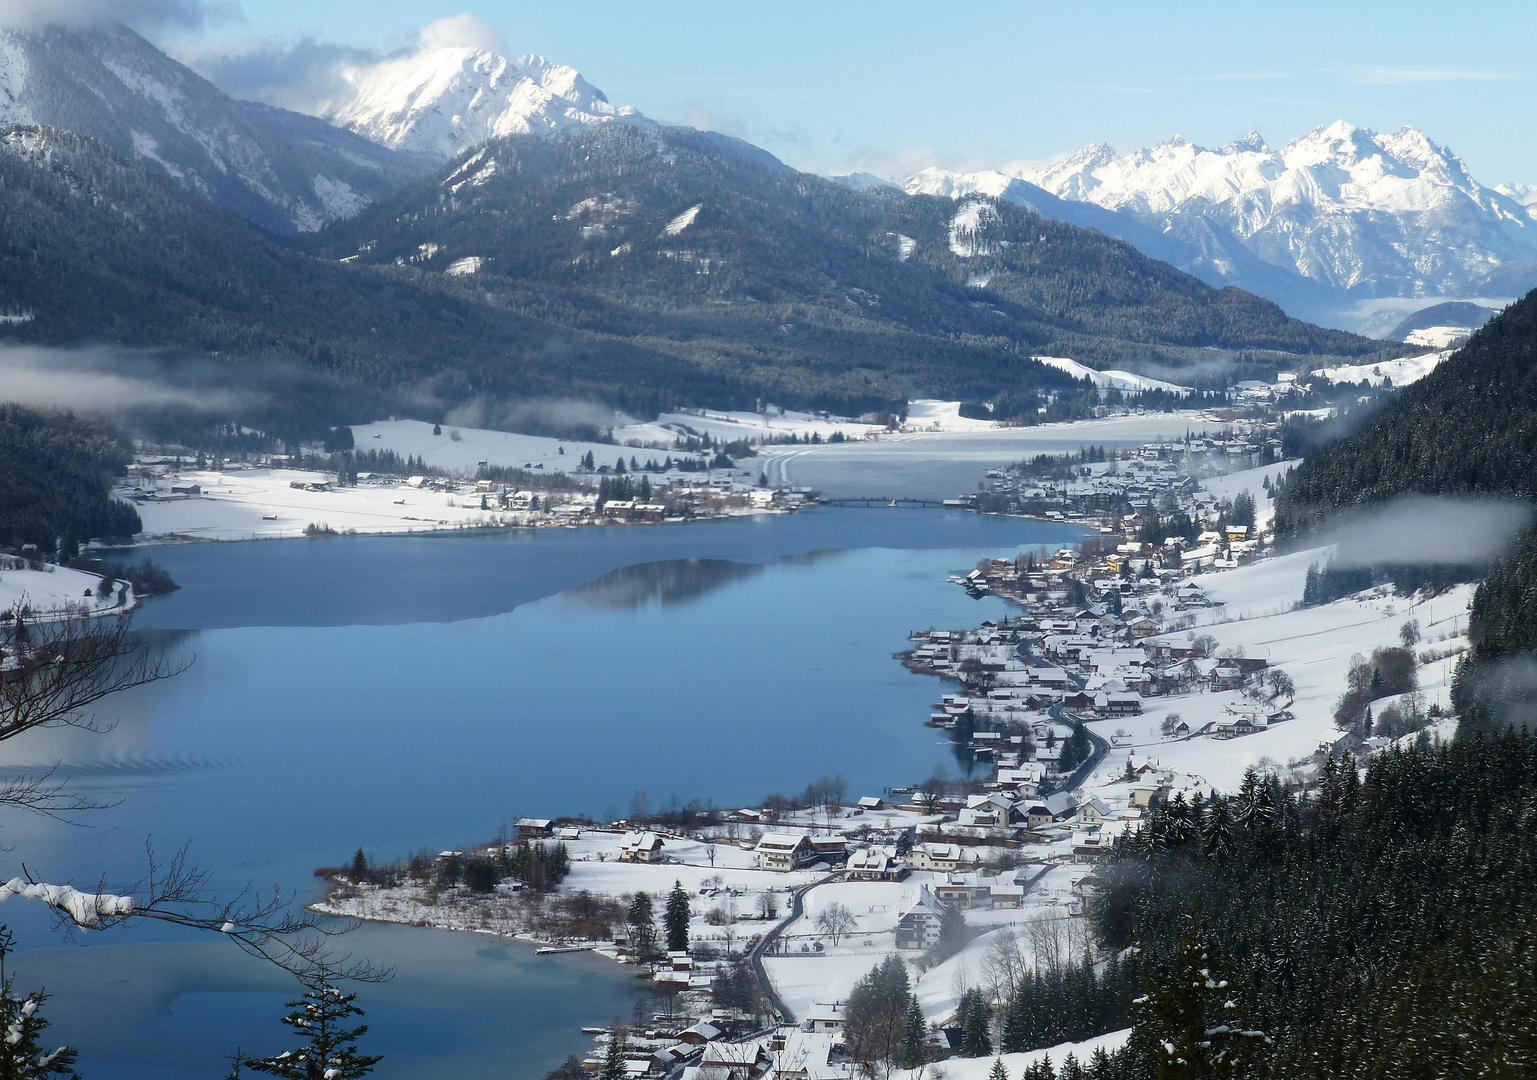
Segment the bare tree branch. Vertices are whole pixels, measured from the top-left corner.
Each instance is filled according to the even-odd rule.
[[[334,951],[333,940],[357,927],[356,921],[320,917],[308,912],[294,913],[294,899],[275,890],[266,897],[247,887],[232,897],[218,898],[210,887],[210,873],[187,862],[185,847],[163,864],[149,850],[149,871],[144,878],[125,894],[112,893],[103,885],[92,893],[38,881],[30,873],[0,885],[0,901],[14,894],[43,901],[51,907],[56,925],[66,929],[101,930],[146,920],[221,933],[249,953],[302,977],[325,969],[333,978],[376,983],[391,978],[393,971]]]
[[[5,641],[0,650],[0,742],[40,727],[71,726],[99,732],[110,730],[112,725],[98,725],[86,710],[109,695],[174,676],[186,668],[151,658],[150,649],[129,636],[129,616],[92,617],[74,614],[49,624],[28,624],[18,606],[4,618]]]

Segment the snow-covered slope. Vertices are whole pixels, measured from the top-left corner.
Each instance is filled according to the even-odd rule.
[[[93,29],[0,30],[0,124],[41,124],[90,136],[174,178],[193,191],[275,232],[311,231],[348,215],[421,174],[428,163],[393,152],[309,116],[231,98],[121,24]]]
[[[343,71],[348,94],[322,107],[320,116],[384,146],[447,158],[493,137],[531,133],[553,135],[588,125],[613,122],[652,124],[631,107],[617,107],[573,69],[530,54],[514,60],[483,49],[464,46],[445,46]]]
[[[1203,253],[1209,271],[1276,298],[1274,289],[1245,279],[1251,270],[1233,259],[1232,240],[1261,261],[1342,294],[1374,296],[1509,295],[1537,282],[1537,223],[1531,215],[1533,194],[1518,184],[1489,189],[1473,178],[1462,160],[1412,127],[1386,136],[1341,122],[1309,132],[1276,152],[1256,133],[1217,149],[1202,148],[1179,138],[1133,153],[1119,154],[1103,144],[1086,147],[1042,166],[1029,166],[1010,172],[952,173],[932,168],[907,180],[906,189],[956,197],[977,193],[1034,205],[1039,190],[1066,202],[1086,203],[1130,217]],[[1128,241],[1143,247],[1146,241],[1127,234]]]
[[[1338,382],[1357,384],[1364,381],[1373,386],[1380,386],[1385,379],[1390,379],[1393,386],[1401,387],[1422,379],[1453,354],[1453,349],[1445,349],[1438,352],[1370,364],[1340,366],[1315,370],[1311,373]]]
[[[1031,356],[1033,360],[1062,371],[1077,379],[1089,379],[1096,387],[1126,391],[1162,390],[1174,393],[1188,393],[1190,388],[1116,369],[1097,370],[1068,358],[1045,356]]]

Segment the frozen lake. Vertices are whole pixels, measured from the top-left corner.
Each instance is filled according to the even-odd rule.
[[[5,841],[45,879],[128,886],[143,873],[146,838],[166,853],[184,843],[223,888],[249,883],[315,895],[314,867],[342,862],[357,846],[382,859],[484,841],[521,815],[623,815],[639,789],[656,805],[677,797],[740,805],[842,771],[854,796],[922,778],[948,753],[923,722],[939,687],[892,661],[912,628],[971,625],[1004,612],[1000,600],[973,601],[945,579],[986,557],[1069,541],[1080,531],[1064,526],[939,511],[822,508],[791,516],[676,526],[542,531],[534,534],[273,541],[154,549],[184,589],[145,607],[138,624],[170,656],[196,660],[186,673],[111,702],[118,728],[105,736],[59,730],[8,745],[7,767],[59,763],[86,793],[121,802],[86,829],[44,820],[8,820]],[[536,1077],[586,1042],[576,1029],[628,1014],[635,981],[622,969],[590,957],[536,958],[521,947],[463,935],[374,926],[356,935],[352,949],[399,971],[391,984],[362,988],[382,1077]],[[20,985],[48,985],[57,1036],[81,1048],[83,1074],[149,1080],[220,1075],[235,1048],[268,1053],[282,1042],[276,1019],[292,985],[224,944],[143,931],[102,934],[87,949],[61,948],[37,913],[17,904],[4,912],[29,951],[17,958]]]

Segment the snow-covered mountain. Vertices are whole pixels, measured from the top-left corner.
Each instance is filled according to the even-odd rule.
[[[1341,122],[1309,132],[1276,152],[1256,133],[1217,149],[1202,148],[1179,138],[1128,154],[1118,154],[1106,145],[1091,145],[1043,165],[1002,172],[954,173],[932,168],[906,180],[906,190],[960,197],[975,192],[1034,205],[1042,193],[1067,203],[1091,205],[1133,219],[1185,251],[1170,260],[1211,282],[1239,284],[1293,307],[1313,308],[1302,282],[1324,287],[1337,298],[1515,295],[1537,284],[1537,223],[1526,205],[1537,201],[1525,188],[1491,189],[1474,180],[1462,160],[1412,127],[1385,136]],[[1298,278],[1299,297],[1284,296],[1286,281],[1257,281],[1255,261]],[[1140,248],[1147,241],[1110,226]]]
[[[445,46],[342,71],[347,94],[322,106],[318,115],[386,147],[449,158],[492,137],[533,133],[552,135],[595,124],[621,122],[655,126],[632,107],[616,107],[574,69],[531,55],[512,59],[481,48]]]
[[[313,231],[402,186],[434,163],[394,152],[308,116],[232,98],[121,24],[92,29],[0,30],[0,124],[39,124],[87,135],[164,172],[197,193],[276,233]]]

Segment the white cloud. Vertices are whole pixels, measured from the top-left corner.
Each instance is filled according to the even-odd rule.
[[[466,13],[435,20],[419,30],[407,43],[391,50],[369,50],[308,38],[286,41],[258,38],[231,38],[220,42],[171,44],[175,57],[234,97],[261,102],[314,115],[347,91],[343,72],[448,47],[467,47],[508,55],[510,50],[503,36],[492,26]]]
[[[1465,81],[1509,81],[1521,77],[1504,72],[1425,65],[1349,65],[1344,68],[1345,76],[1352,82],[1369,85],[1401,85],[1430,84]]]
[[[418,35],[418,46],[421,51],[425,51],[448,47],[464,47],[508,55],[508,46],[502,34],[488,24],[468,13],[462,13],[458,15],[438,19],[421,29]]]
[[[172,381],[174,376],[153,353],[99,346],[73,349],[0,345],[0,382],[4,400],[38,408],[69,410],[96,415],[115,415],[136,409],[174,407],[227,413],[257,397],[219,388],[194,389]]]
[[[143,30],[172,27],[199,28],[211,22],[238,16],[238,9],[234,4],[215,0],[0,0],[0,28],[29,30],[51,25],[86,27],[119,21]]]

